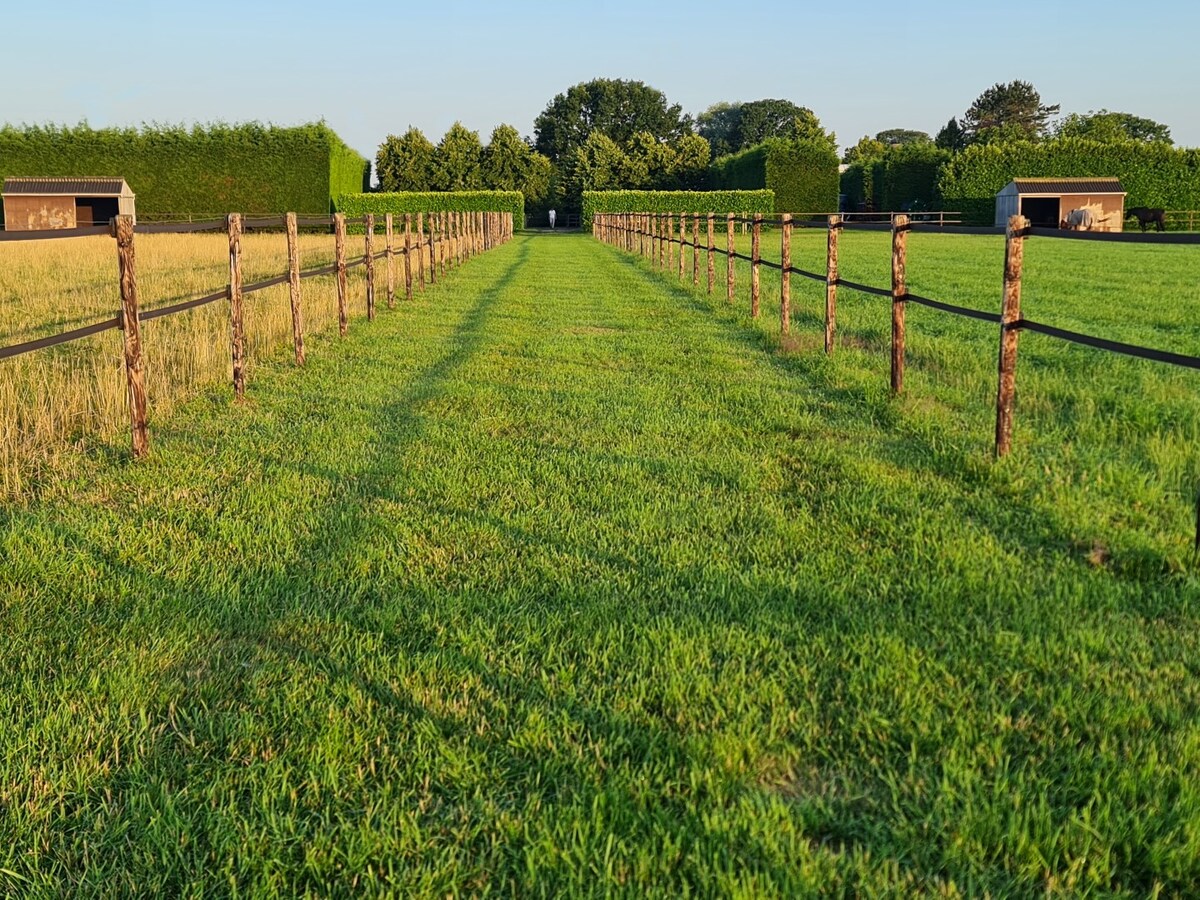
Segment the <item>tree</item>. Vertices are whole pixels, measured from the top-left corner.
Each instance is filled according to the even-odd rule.
[[[376,173],[380,188],[385,191],[427,191],[432,189],[432,165],[435,148],[419,129],[412,127],[402,136],[389,135],[379,149],[376,158]]]
[[[574,150],[568,163],[567,194],[577,201],[584,191],[622,189],[628,184],[630,173],[630,162],[626,154],[616,142],[601,132],[593,131],[582,145]]]
[[[481,167],[482,147],[478,133],[468,129],[459,122],[455,122],[438,145],[434,154],[432,169],[432,188],[439,191],[453,191],[476,190],[482,188]]]
[[[658,139],[672,141],[692,131],[692,123],[678,104],[669,104],[664,93],[639,81],[597,79],[573,86],[555,97],[535,120],[535,149],[558,164],[583,147],[592,133],[598,132],[620,145],[627,144],[637,132],[646,131]]]
[[[728,155],[756,145],[771,138],[780,138],[796,140],[814,140],[828,145],[836,151],[836,136],[824,130],[813,110],[786,100],[768,98],[745,103],[719,103],[711,106],[697,117],[699,135],[709,141],[711,152],[714,156]]]
[[[701,190],[706,187],[711,151],[708,141],[700,135],[685,135],[678,140],[674,148],[675,156],[675,165],[671,175],[675,188],[685,190]]]
[[[629,143],[626,152],[628,161],[626,172],[628,180],[624,187],[632,189],[661,189],[667,185],[678,165],[678,155],[673,147],[659,140],[649,133],[644,131],[636,133]]]
[[[875,139],[887,146],[904,146],[912,144],[929,144],[934,140],[924,131],[897,128],[882,131],[876,134]]]
[[[1122,112],[1112,112],[1102,108],[1098,111],[1090,111],[1086,115],[1073,113],[1065,117],[1056,127],[1055,134],[1059,137],[1081,137],[1108,143],[1126,141],[1173,144],[1169,127],[1149,119]]]
[[[843,158],[843,163],[852,164],[882,158],[886,151],[887,145],[879,139],[864,135],[853,147],[847,148]]]
[[[531,202],[540,200],[548,193],[551,164],[547,158],[535,152],[520,136],[514,126],[500,125],[494,129],[488,146],[482,150],[480,169],[482,187],[492,190],[521,191]]]
[[[1036,139],[1045,135],[1051,118],[1059,112],[1060,105],[1043,105],[1040,95],[1030,82],[1015,80],[1007,84],[997,83],[982,93],[963,116],[962,124],[972,140],[989,140],[985,133],[992,129],[1004,129],[997,134],[1005,137],[1018,136],[1024,139]]]
[[[697,132],[709,142],[712,156],[717,157],[731,154],[740,149],[740,125],[743,105],[737,103],[719,102],[709,107],[696,117]]]
[[[965,149],[968,143],[967,136],[957,118],[952,117],[936,136],[934,142],[937,147],[955,152]]]

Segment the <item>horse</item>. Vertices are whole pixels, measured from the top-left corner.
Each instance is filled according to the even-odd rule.
[[[1159,232],[1165,232],[1165,210],[1161,208],[1134,207],[1125,211],[1125,218],[1136,217],[1141,225],[1141,231],[1145,232],[1151,223],[1155,224]]]
[[[1067,213],[1066,217],[1062,223],[1062,227],[1068,230],[1090,231],[1095,226],[1095,217],[1091,209],[1085,208],[1076,208]]]

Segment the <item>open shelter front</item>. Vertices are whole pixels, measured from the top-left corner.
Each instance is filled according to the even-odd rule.
[[[1118,178],[1033,178],[1014,180],[997,194],[995,224],[999,227],[1006,226],[1011,216],[1020,214],[1026,217],[1034,227],[1058,228],[1072,210],[1085,209],[1092,211],[1094,224],[1092,230],[1118,232],[1123,231],[1125,192]]]
[[[45,178],[13,177],[5,179],[2,192],[5,230],[13,231],[56,230],[107,224],[116,215],[135,215],[135,195],[123,178]]]

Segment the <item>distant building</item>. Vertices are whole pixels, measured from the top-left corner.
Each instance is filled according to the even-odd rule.
[[[135,215],[135,195],[123,178],[55,178],[11,177],[4,180],[2,194],[5,230],[13,231],[55,230],[106,224],[117,215]]]
[[[1123,231],[1125,192],[1118,178],[1021,178],[1013,181],[996,195],[995,226],[1005,227],[1011,216],[1021,214],[1035,227],[1057,228],[1071,210],[1084,208],[1092,210],[1095,223],[1094,230],[1116,232]]]

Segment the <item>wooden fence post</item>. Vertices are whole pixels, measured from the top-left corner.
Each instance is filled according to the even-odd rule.
[[[416,259],[419,281],[419,290],[423,293],[425,289],[426,276],[425,273],[425,258],[424,217],[423,213],[418,212],[416,215],[417,235],[416,252]]]
[[[413,300],[413,268],[411,260],[412,252],[412,213],[405,213],[404,220],[404,272],[406,300]]]
[[[287,213],[286,218],[287,243],[289,267],[289,288],[295,359],[295,364],[302,367],[305,363],[305,353],[303,339],[303,329],[301,299],[300,259],[298,247],[297,218],[295,213]]]
[[[685,251],[687,239],[687,213],[680,213],[679,220],[679,244],[678,277],[681,283],[684,281],[686,272]]]
[[[763,217],[762,213],[754,213],[752,237],[751,290],[751,317],[757,319],[760,313],[760,273],[761,251],[761,229]]]
[[[657,213],[658,223],[659,240],[658,247],[658,267],[660,271],[666,271],[668,265],[667,258],[669,218],[667,214]]]
[[[394,224],[393,213],[385,213],[385,240],[387,305],[390,310],[395,307],[395,271]]]
[[[842,220],[840,215],[830,215],[828,219],[827,250],[826,300],[825,309],[825,352],[832,355],[835,340],[837,288],[839,277],[839,239]]]
[[[339,330],[340,336],[345,336],[348,328],[347,299],[347,273],[345,240],[346,236],[345,215],[337,212],[334,216],[335,230],[335,262],[337,282],[337,295]]]
[[[373,321],[375,317],[374,257],[373,250],[374,224],[375,220],[373,214],[366,214],[364,218],[365,229],[364,260],[366,275],[366,293],[367,315],[368,321]]]
[[[699,242],[700,236],[700,217],[699,213],[693,213],[692,218],[693,249],[692,270],[692,282],[694,288],[699,286],[700,246]]]
[[[907,290],[906,285],[906,267],[908,224],[908,215],[898,214],[893,217],[892,240],[892,334],[891,357],[891,390],[896,396],[902,392],[904,375],[906,334],[905,311]]]
[[[121,302],[121,324],[131,428],[131,443],[133,458],[143,459],[149,452],[149,440],[147,420],[147,407],[139,316],[133,216],[119,215],[113,219],[112,228],[117,245]]]
[[[715,249],[714,238],[714,221],[715,217],[714,213],[709,212],[706,219],[707,233],[707,291],[710,296],[713,293],[715,285],[715,266],[714,253]]]
[[[429,283],[436,286],[438,273],[437,260],[437,252],[438,236],[437,232],[439,223],[437,214],[431,212],[428,215],[429,237]]]
[[[449,211],[442,211],[439,216],[438,230],[439,240],[439,252],[440,274],[444,277],[448,274],[449,264],[448,254],[450,248],[449,215]]]
[[[726,269],[727,293],[727,302],[732,305],[735,301],[735,213],[727,213],[727,246]]]
[[[674,227],[673,214],[667,212],[666,216],[667,236],[667,268],[668,274],[674,267]]]
[[[1028,222],[1022,215],[1010,217],[1007,229],[1003,297],[1001,320],[995,449],[998,458],[1008,454],[1011,448],[1016,367],[1020,332],[1016,325],[1021,320],[1021,295],[1024,237]]]
[[[232,378],[236,400],[243,400],[245,391],[245,350],[241,258],[242,216],[232,212],[227,218],[229,245],[229,281],[227,293],[230,302]]]
[[[781,216],[781,305],[780,309],[781,319],[781,334],[790,334],[791,312],[791,292],[790,288],[791,258],[792,218],[791,214],[786,213]]]

